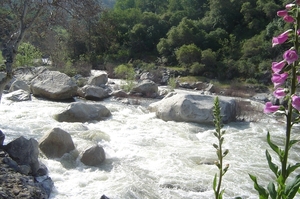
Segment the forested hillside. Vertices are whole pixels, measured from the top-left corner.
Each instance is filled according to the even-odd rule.
[[[95,68],[104,68],[107,63],[115,65],[129,62],[137,65],[141,63],[154,63],[158,66],[174,66],[184,68],[192,75],[205,76],[222,80],[230,80],[236,78],[250,79],[254,81],[264,81],[264,74],[270,70],[271,61],[280,59],[282,46],[272,48],[271,43],[272,37],[287,29],[287,24],[280,18],[276,16],[276,11],[284,9],[284,5],[291,2],[284,0],[121,0],[111,1],[107,0],[102,2],[106,4],[105,9],[98,15],[85,16],[85,18],[71,18],[66,14],[48,23],[46,28],[38,28],[28,34],[25,41],[30,43],[40,50],[42,54],[51,56],[54,65],[61,67],[66,64],[70,66],[89,65]]]

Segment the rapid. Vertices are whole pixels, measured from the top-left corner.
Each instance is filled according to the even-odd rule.
[[[147,105],[152,101],[141,101],[141,105],[127,105],[111,98],[97,103],[105,105],[113,115],[105,121],[86,123],[60,123],[53,119],[53,115],[66,107],[68,103],[49,101],[32,97],[32,101],[18,102],[6,101],[4,93],[0,107],[0,128],[6,136],[5,144],[21,136],[28,138],[34,138],[38,140],[51,128],[59,127],[70,133],[77,149],[59,159],[47,159],[41,153],[40,160],[49,170],[49,175],[54,183],[54,188],[50,198],[55,199],[99,199],[103,194],[112,199],[210,199],[214,198],[212,187],[213,176],[218,172],[217,167],[213,164],[217,157],[215,150],[212,144],[217,142],[217,138],[213,136],[214,126],[196,124],[192,123],[166,122],[155,117],[155,113],[148,112]],[[225,174],[222,186],[225,190],[224,198],[242,197],[244,199],[257,199],[258,195],[248,174],[252,174],[258,176],[258,181],[266,187],[268,183],[274,176],[269,169],[265,156],[266,148],[273,154],[266,141],[266,135],[269,130],[275,143],[281,143],[285,132],[285,124],[267,116],[262,120],[255,122],[236,122],[225,125],[223,129],[226,130],[224,148],[229,150],[229,154],[224,158],[224,163],[230,165],[228,172]],[[95,144],[103,145],[106,155],[106,161],[99,167],[84,166],[77,157],[79,153]],[[300,162],[299,158],[300,146],[296,145],[291,152],[291,163]],[[293,132],[294,139],[299,138],[299,129]],[[273,155],[275,163],[278,160]]]

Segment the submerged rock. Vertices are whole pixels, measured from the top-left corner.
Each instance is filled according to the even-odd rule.
[[[54,116],[55,119],[60,122],[82,122],[99,121],[111,116],[111,112],[104,106],[100,104],[90,104],[82,102],[74,102],[69,105],[66,109],[55,115]]]
[[[90,148],[83,152],[81,159],[80,159],[83,164],[90,166],[97,166],[101,164],[105,159],[106,158],[104,149],[102,149],[104,148],[98,145],[97,145]]]

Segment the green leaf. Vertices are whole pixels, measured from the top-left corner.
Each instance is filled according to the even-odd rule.
[[[290,140],[288,150],[295,144],[299,142],[299,140]]]
[[[269,194],[268,194],[267,190],[262,187],[262,186],[257,183],[257,178],[254,176],[250,174],[249,175],[250,177],[254,183],[254,188],[258,191],[259,195],[259,199],[268,199]]]
[[[271,139],[270,138],[270,134],[268,131],[267,136],[267,141],[269,145],[273,150],[274,151],[277,153],[280,158],[280,160],[282,160],[284,156],[284,151],[281,150],[276,144],[272,143]]]
[[[287,197],[287,199],[293,199],[297,192],[298,192],[300,185],[300,175],[297,175],[294,179],[286,184],[285,190],[285,194]]]
[[[272,162],[272,158],[267,149],[266,151],[266,156],[268,163],[270,169],[272,170],[276,177],[278,177],[278,166]]]
[[[300,163],[296,163],[296,164],[292,166],[288,165],[287,170],[287,176],[288,176],[296,169],[300,167]]]
[[[270,138],[270,134],[268,131],[267,136],[267,141],[270,147],[279,155],[280,155],[280,148],[276,145],[273,143],[272,142]]]
[[[271,199],[276,199],[277,195],[277,194],[274,183],[270,182],[268,185],[267,189],[268,189]]]
[[[218,199],[222,199],[223,197],[223,195],[225,191],[225,189],[221,190],[221,191],[219,195]]]
[[[215,174],[213,182],[213,187],[214,193],[216,191],[217,181],[217,174]]]

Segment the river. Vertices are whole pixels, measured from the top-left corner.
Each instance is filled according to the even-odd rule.
[[[213,163],[216,159],[216,154],[212,144],[217,143],[217,139],[213,136],[214,127],[210,126],[191,123],[166,122],[156,118],[155,114],[147,111],[147,103],[139,105],[126,105],[120,102],[109,99],[98,103],[105,105],[112,113],[112,117],[104,121],[89,123],[61,123],[54,120],[53,115],[66,107],[67,103],[47,101],[33,97],[32,101],[20,102],[13,102],[2,99],[0,107],[0,128],[6,135],[5,144],[20,136],[39,140],[50,128],[59,127],[70,133],[76,146],[76,151],[59,159],[48,159],[40,154],[40,160],[48,167],[50,176],[54,182],[54,187],[51,199],[65,199],[69,198],[76,199],[99,199],[103,194],[112,199],[214,199],[212,188],[213,177],[218,170]],[[230,165],[228,172],[224,176],[223,186],[225,190],[224,198],[242,197],[244,199],[257,199],[258,197],[248,173],[258,176],[258,180],[266,186],[268,181],[274,178],[269,169],[265,157],[265,150],[269,148],[266,142],[266,135],[269,130],[273,139],[279,143],[284,135],[284,125],[267,116],[262,120],[255,122],[235,122],[224,126],[225,134],[224,148],[229,149],[229,153],[225,158],[224,163]],[[96,167],[85,166],[76,158],[77,154],[96,143],[102,145],[106,153],[107,158],[103,165]],[[291,163],[299,162],[299,144],[291,153]],[[299,137],[299,130],[293,133],[294,138]]]

